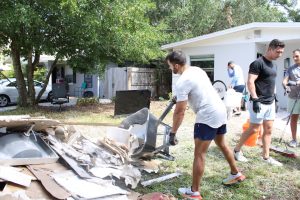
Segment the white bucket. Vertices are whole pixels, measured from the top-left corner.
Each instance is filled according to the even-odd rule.
[[[242,96],[244,94],[235,91],[234,89],[228,89],[226,92],[225,96],[224,97],[224,102],[227,108],[228,107],[232,108],[236,107],[240,107],[241,106],[241,102]]]

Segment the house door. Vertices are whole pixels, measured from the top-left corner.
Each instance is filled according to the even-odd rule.
[[[190,60],[191,66],[195,66],[199,67],[204,70],[207,74],[211,81],[212,83],[214,80],[214,55],[200,55],[196,56],[190,56]]]

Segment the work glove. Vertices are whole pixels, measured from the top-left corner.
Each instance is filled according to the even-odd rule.
[[[171,132],[169,134],[169,144],[173,146],[178,144],[178,139],[177,141],[176,134]]]
[[[288,86],[284,88],[285,90],[284,95],[289,94],[291,91],[290,87]]]
[[[288,81],[287,86],[296,86],[297,84],[297,82],[295,81]]]
[[[253,106],[252,105],[253,109],[253,110],[255,113],[259,113],[261,109],[261,104],[258,98],[254,98],[256,99],[252,98]]]

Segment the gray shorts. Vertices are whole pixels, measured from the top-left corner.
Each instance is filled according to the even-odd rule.
[[[296,99],[294,99],[288,98],[288,105],[287,110],[289,113],[293,114],[300,114],[300,99],[297,100],[296,105],[295,103]],[[294,110],[293,108],[294,104],[295,104]],[[293,109],[293,112],[291,113],[292,109]]]
[[[263,124],[261,123],[265,120],[274,120],[276,115],[275,108],[275,101],[271,104],[269,105],[265,104],[261,104],[261,109],[259,113],[255,113],[253,110],[252,105],[252,101],[250,101],[248,102],[248,106],[250,117],[250,123],[257,124]]]

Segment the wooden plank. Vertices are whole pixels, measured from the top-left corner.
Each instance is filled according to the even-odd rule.
[[[29,187],[29,186],[31,182],[31,176],[27,175],[23,173],[19,172],[12,167],[0,166],[0,178],[13,183],[27,187]]]

